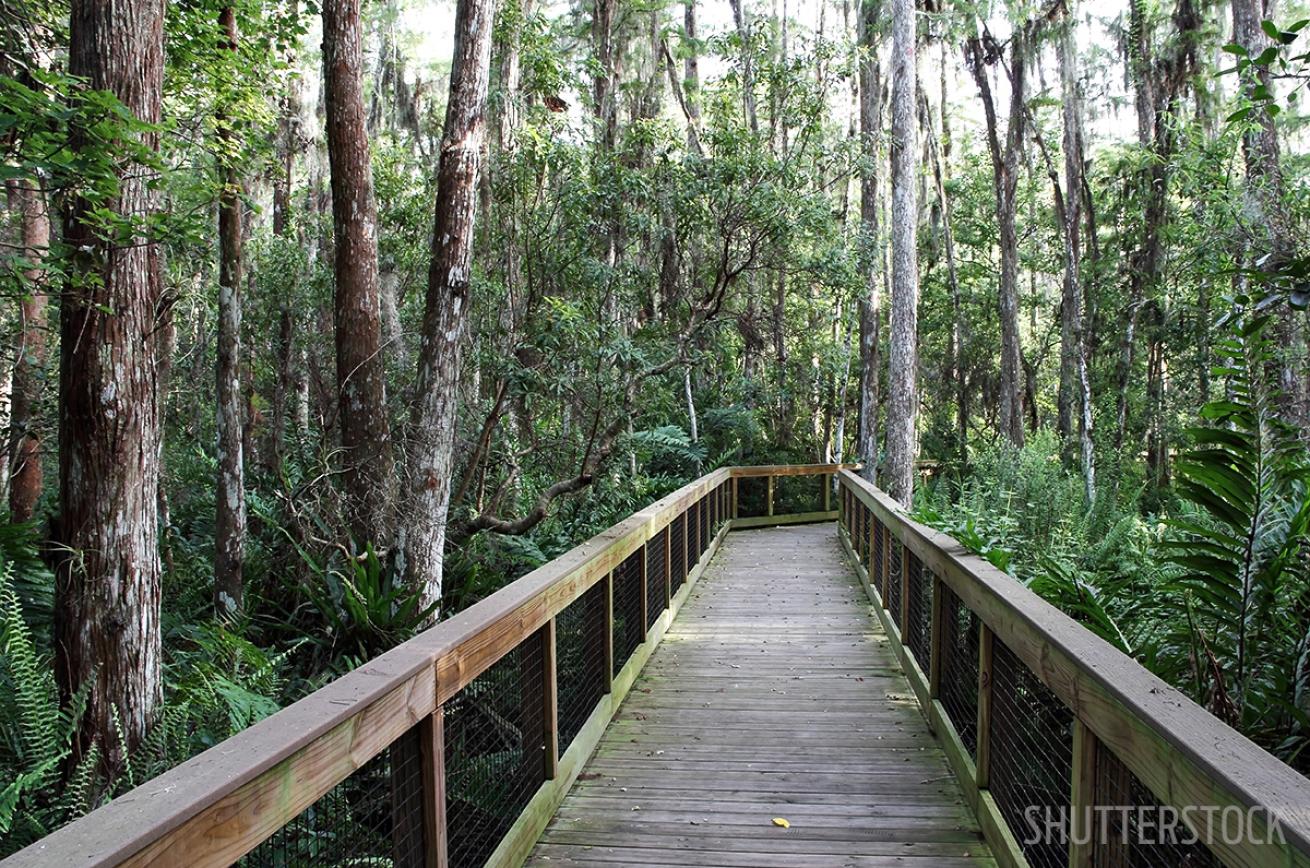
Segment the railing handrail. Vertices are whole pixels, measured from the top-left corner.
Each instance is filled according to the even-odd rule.
[[[689,505],[733,477],[835,474],[852,463],[721,468],[707,473],[516,580],[482,600],[235,735],[58,830],[0,863],[6,868],[33,865],[76,864],[85,868],[147,862],[165,837],[212,811],[215,825],[223,821],[224,802],[246,786],[329,739],[343,740],[337,749],[350,763],[326,769],[309,790],[325,792],[425,717],[516,646],[514,639],[541,627],[662,530]]]
[[[1073,713],[1164,805],[1258,808],[1277,819],[1286,843],[1280,864],[1310,865],[1310,781],[1028,588],[949,536],[914,521],[896,501],[857,474],[844,470],[837,475],[886,527],[895,528],[898,539],[960,599]],[[1214,842],[1224,858],[1236,865],[1269,865],[1267,845]]]

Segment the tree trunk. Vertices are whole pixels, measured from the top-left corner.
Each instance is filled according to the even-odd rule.
[[[1071,14],[1063,27],[1057,47],[1063,94],[1064,210],[1062,227],[1065,254],[1061,314],[1061,354],[1059,416],[1060,433],[1066,440],[1071,437],[1074,421],[1071,417],[1076,410],[1085,501],[1089,509],[1095,500],[1095,460],[1092,436],[1092,401],[1088,376],[1084,330],[1081,229],[1083,224],[1081,190],[1084,184],[1084,158],[1082,100],[1078,82],[1076,44],[1074,38],[1074,22]]]
[[[220,175],[223,185],[219,195],[218,230],[220,249],[216,376],[217,489],[216,498],[214,605],[219,618],[231,617],[241,610],[243,599],[243,546],[246,527],[244,479],[243,408],[240,371],[242,307],[241,299],[243,230],[241,214],[241,184],[234,161],[235,141],[230,127],[221,116],[218,121],[220,141]],[[220,12],[220,24],[227,39],[227,48],[233,52],[237,50],[237,27],[234,7],[225,5]]]
[[[745,16],[742,0],[730,0],[735,25],[741,45],[743,110],[753,135],[758,136],[759,130],[755,91],[754,56],[750,28]]]
[[[86,706],[68,771],[93,747],[99,750],[103,770],[120,770],[125,755],[140,745],[154,720],[161,695],[160,572],[158,537],[158,492],[162,438],[162,396],[159,389],[160,337],[170,313],[164,303],[160,251],[153,239],[137,236],[116,244],[106,241],[92,208],[101,207],[136,222],[156,212],[155,174],[139,165],[121,165],[115,198],[105,201],[74,200],[66,216],[63,237],[74,256],[60,306],[60,512],[53,536],[61,553],[56,575],[56,672],[64,704],[85,689]],[[115,3],[72,0],[68,72],[85,80],[87,88],[111,92],[139,121],[156,125],[161,119],[164,0],[121,0]],[[145,148],[158,150],[157,132],[140,133]],[[86,136],[75,127],[70,138],[74,151],[85,144]]]
[[[484,139],[493,10],[493,0],[458,0],[455,23],[456,38],[446,116],[437,177],[437,192],[432,251],[421,339],[408,468],[403,569],[408,583],[421,591],[424,605],[436,604],[441,598],[443,557],[453,465],[461,343],[467,325],[477,185]]]
[[[48,253],[50,242],[50,220],[45,197],[34,183],[20,180],[8,183],[10,207],[19,213],[21,224],[21,255],[32,266],[24,270],[25,290],[19,309],[21,320],[15,351],[9,421],[11,431],[9,495],[10,521],[20,523],[31,521],[43,489],[43,474],[40,432],[36,423],[36,407],[42,391],[47,354],[46,325],[47,294],[45,290],[46,278],[42,263]]]
[[[334,319],[339,422],[349,527],[355,547],[390,539],[394,468],[385,389],[385,368],[382,350],[376,214],[362,91],[362,64],[360,0],[325,0],[322,6],[327,140],[330,164],[334,237]]]
[[[859,307],[861,377],[859,426],[857,434],[856,457],[862,464],[861,476],[876,484],[879,454],[877,425],[880,403],[881,290],[883,258],[878,213],[880,205],[879,178],[881,171],[881,147],[883,87],[878,56],[878,23],[883,8],[880,0],[862,0],[858,20],[858,39],[862,50],[859,68],[859,116],[862,164],[860,208],[863,268],[866,290]]]
[[[892,171],[892,301],[889,370],[889,394],[887,429],[887,492],[907,508],[912,503],[918,403],[917,378],[917,313],[918,303],[916,161],[918,155],[916,41],[913,0],[892,0],[893,15]]]
[[[1011,100],[1005,146],[1002,153],[998,131],[998,122],[987,69],[991,62],[999,56],[1000,48],[988,38],[970,37],[966,43],[967,61],[982,98],[986,125],[986,141],[992,162],[1001,265],[998,293],[998,311],[1001,329],[1001,359],[998,425],[1000,433],[1015,445],[1022,446],[1024,441],[1023,416],[1024,373],[1019,337],[1018,292],[1018,242],[1016,224],[1016,202],[1019,153],[1023,142],[1026,56],[1030,28],[1026,25],[1015,31],[1011,38]]]
[[[957,417],[957,435],[956,454],[962,463],[967,457],[967,418],[963,394],[962,355],[963,316],[953,228],[951,203],[946,191],[944,162],[940,148],[933,133],[931,123],[925,125],[928,142],[927,152],[931,161],[934,191],[940,213],[941,231],[947,269],[947,280],[952,302],[952,331],[949,339],[947,367],[948,379],[956,385]],[[924,118],[931,118],[926,95],[921,89]]]
[[[1278,135],[1273,116],[1265,105],[1258,104],[1253,113],[1256,123],[1243,135],[1243,150],[1246,173],[1244,196],[1244,222],[1250,236],[1248,260],[1263,271],[1275,272],[1295,256],[1295,243],[1286,205]],[[1278,308],[1272,330],[1277,354],[1278,404],[1281,416],[1296,427],[1303,439],[1310,440],[1310,383],[1298,368],[1306,363],[1306,314],[1285,303]],[[1233,42],[1244,47],[1251,59],[1259,56],[1271,42],[1262,29],[1262,21],[1273,17],[1268,0],[1232,0]],[[1252,65],[1244,74],[1244,86],[1271,88],[1270,67]]]

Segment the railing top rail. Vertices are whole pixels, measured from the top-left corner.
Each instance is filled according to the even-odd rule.
[[[1289,850],[1288,864],[1310,864],[1310,781],[1188,698],[1128,656],[980,556],[968,552],[955,539],[912,520],[897,502],[855,473],[843,470],[838,476],[884,524],[899,529],[898,538],[930,569],[1092,730],[1157,797],[1174,805],[1259,808],[1278,820]],[[1238,864],[1262,865],[1268,862],[1244,860]],[[1243,857],[1241,851],[1224,855]]]
[[[370,756],[387,746],[391,739],[431,712],[512,649],[522,636],[534,631],[605,576],[700,497],[734,476],[834,474],[852,464],[725,468],[712,471],[637,512],[466,609],[206,751],[143,784],[3,861],[5,868],[33,865],[72,864],[93,868],[142,859],[152,844],[217,805],[244,785],[324,741],[339,735],[350,746],[346,753]],[[366,726],[356,725],[371,708],[378,717]],[[398,719],[387,726],[376,726],[385,717]]]

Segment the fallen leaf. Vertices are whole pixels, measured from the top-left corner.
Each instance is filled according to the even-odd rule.
[[[776,817],[772,819],[773,825],[783,828],[789,828],[790,824],[788,820],[780,817]]]

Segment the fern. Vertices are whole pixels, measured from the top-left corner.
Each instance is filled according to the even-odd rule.
[[[1277,717],[1290,713],[1283,673],[1288,664],[1283,652],[1298,645],[1305,628],[1296,629],[1290,597],[1308,579],[1303,555],[1310,523],[1310,499],[1306,492],[1307,465],[1302,447],[1276,415],[1265,372],[1273,356],[1265,333],[1269,316],[1242,312],[1232,319],[1233,334],[1217,348],[1225,361],[1215,372],[1229,379],[1228,397],[1207,404],[1200,415],[1207,424],[1188,430],[1195,445],[1176,462],[1178,492],[1196,508],[1197,515],[1168,521],[1172,536],[1162,543],[1163,554],[1181,571],[1171,585],[1186,608],[1182,622],[1190,634],[1178,643],[1192,649],[1194,683],[1213,711],[1249,733],[1268,725]]]

